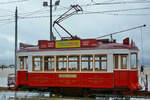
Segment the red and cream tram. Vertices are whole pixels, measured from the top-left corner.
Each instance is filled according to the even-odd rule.
[[[20,43],[20,50],[17,51],[17,68],[16,81],[15,85],[18,89],[19,87],[40,88],[46,88],[53,89],[62,90],[66,88],[70,89],[74,89],[103,90],[121,90],[123,89],[136,91],[142,89],[138,82],[138,48],[134,45],[130,45],[129,38],[123,39],[123,43],[116,43],[116,41],[111,42],[107,39],[96,40],[96,39],[71,40],[53,41],[39,40],[37,45],[31,45]]]

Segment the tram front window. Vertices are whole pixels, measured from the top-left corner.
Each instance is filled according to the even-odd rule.
[[[79,71],[79,56],[69,56],[68,58],[69,62],[68,60],[69,66],[69,71]]]
[[[95,55],[95,69],[96,71],[107,70],[107,56],[105,55]]]
[[[19,59],[19,66],[20,68],[18,69],[27,69],[28,67],[27,57],[28,58],[27,56],[20,56]]]
[[[44,70],[47,71],[54,71],[54,56],[45,56],[44,59]]]
[[[121,69],[127,69],[127,55],[121,55]]]
[[[67,65],[67,57],[65,56],[57,56],[56,59],[56,70],[59,71],[66,71]]]
[[[42,57],[40,56],[38,57],[33,57],[32,60],[33,67],[33,71],[41,71],[42,69]]]
[[[91,55],[86,55],[81,57],[81,61],[82,71],[92,71],[93,69],[93,56]]]
[[[137,60],[137,53],[132,53],[131,56],[131,68],[133,69],[137,68],[137,63],[138,65]]]

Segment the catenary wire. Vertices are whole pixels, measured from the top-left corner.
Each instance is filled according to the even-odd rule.
[[[15,1],[4,2],[0,2],[0,5],[5,4],[9,4],[21,2],[30,1],[28,0],[17,0]]]

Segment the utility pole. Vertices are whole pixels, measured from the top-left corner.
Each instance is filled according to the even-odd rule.
[[[17,49],[18,45],[17,47],[18,37],[18,11],[16,6],[15,17],[15,78],[16,76],[17,63],[17,55],[16,52],[17,54]]]
[[[52,31],[52,0],[50,0],[50,41],[51,41],[55,40],[52,38],[54,37]]]

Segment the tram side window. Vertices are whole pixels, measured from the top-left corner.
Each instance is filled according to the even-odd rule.
[[[27,56],[22,56],[20,57],[19,58],[19,63],[20,69],[27,69],[28,67],[27,57],[28,58]]]
[[[81,61],[82,71],[92,71],[93,69],[93,56],[91,55],[85,55],[81,56]]]
[[[56,70],[59,71],[66,71],[67,67],[67,57],[65,56],[57,56],[56,59]]]
[[[96,71],[105,70],[103,71],[107,70],[107,56],[105,55],[95,55],[95,71]]]
[[[121,55],[121,69],[127,69],[127,55]]]
[[[137,60],[137,53],[132,53],[131,56],[131,67],[132,69],[137,68],[137,63],[138,65]]]
[[[40,57],[33,57],[32,60],[33,67],[33,71],[41,71],[42,69],[42,56],[38,56]]]
[[[54,56],[45,56],[44,59],[44,70],[47,71],[54,71]]]
[[[68,56],[69,70],[70,71],[79,71],[79,56]]]

